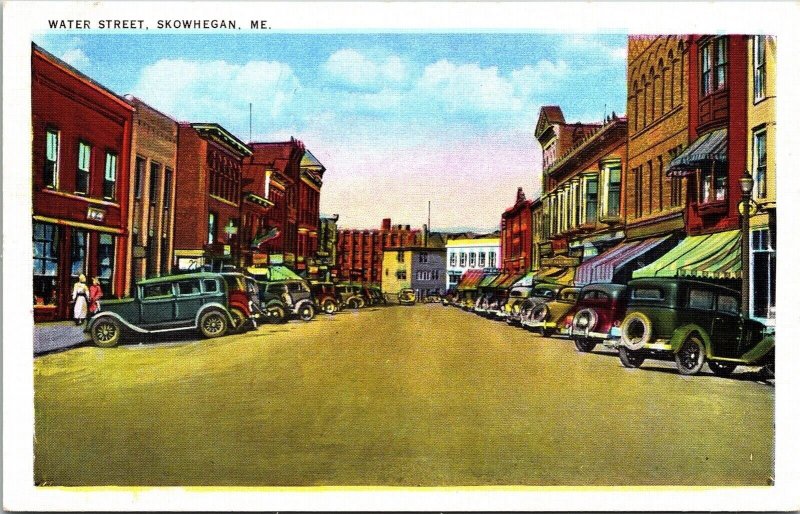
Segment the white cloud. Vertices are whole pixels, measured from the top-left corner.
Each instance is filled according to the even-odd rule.
[[[456,65],[446,60],[441,60],[426,67],[418,83],[418,91],[445,106],[449,112],[467,111],[488,112],[517,111],[523,106],[523,99],[514,95],[514,87],[508,78],[500,76],[497,67],[482,68],[475,64]]]
[[[401,85],[408,79],[409,71],[407,63],[399,57],[394,55],[382,56],[367,56],[360,52],[352,49],[342,49],[332,54],[322,66],[324,71],[333,82],[354,88],[375,91],[383,88]]]
[[[61,55],[61,59],[77,69],[84,70],[90,66],[90,60],[81,48],[72,48],[67,50]]]
[[[156,107],[182,120],[193,121],[217,121],[231,130],[240,130],[247,126],[248,103],[253,103],[254,115],[274,119],[287,113],[300,84],[291,67],[284,63],[271,61],[252,61],[242,65],[219,61],[195,61],[176,59],[163,59],[143,68],[138,81],[133,90],[134,94]]]
[[[565,49],[575,51],[601,63],[608,60],[617,61],[625,61],[627,58],[627,45],[618,46],[614,46],[593,35],[567,35],[563,36],[562,45]]]
[[[526,96],[533,94],[551,90],[559,84],[567,75],[569,71],[569,67],[565,61],[560,60],[555,63],[549,60],[540,60],[534,65],[526,65],[519,69],[516,69],[511,72],[511,79],[518,94]]]

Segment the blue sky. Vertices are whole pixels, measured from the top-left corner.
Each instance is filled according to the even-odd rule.
[[[34,37],[34,41],[119,94],[132,93],[178,120],[218,122],[244,140],[249,140],[248,104],[253,103],[253,140],[300,139],[327,167],[321,205],[323,212],[340,214],[340,225],[355,227],[378,226],[382,217],[391,217],[397,222],[420,225],[427,216],[427,200],[433,202],[433,229],[464,227],[496,229],[502,211],[512,203],[518,186],[524,187],[529,197],[538,196],[541,155],[532,133],[540,105],[560,104],[568,121],[599,121],[605,113],[625,111],[626,36],[622,35],[485,34],[290,34],[284,33],[236,35],[180,34],[49,34]]]

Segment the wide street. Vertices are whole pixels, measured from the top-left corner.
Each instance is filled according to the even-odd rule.
[[[246,334],[203,341],[192,335],[181,340],[124,345],[110,350],[85,346],[35,359],[36,483],[54,485],[186,485],[287,486],[343,485],[428,486],[515,485],[768,485],[773,472],[774,387],[739,373],[725,380],[705,373],[695,377],[679,376],[671,363],[648,361],[638,370],[625,369],[611,352],[579,354],[570,341],[545,338],[450,307],[420,305],[373,308],[319,316],[309,323],[267,325]]]

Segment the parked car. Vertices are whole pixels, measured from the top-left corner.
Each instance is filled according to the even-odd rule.
[[[580,287],[564,287],[557,293],[556,297],[551,300],[537,303],[532,309],[530,315],[525,321],[525,326],[531,329],[540,331],[543,336],[548,337],[554,333],[559,332],[566,327],[565,320],[577,302],[581,291]]]
[[[380,286],[371,286],[368,288],[371,294],[374,299],[373,305],[386,305],[388,304],[387,300],[385,296],[382,292]]]
[[[674,360],[679,372],[686,375],[697,374],[706,362],[714,375],[729,376],[738,365],[762,366],[774,374],[774,328],[741,316],[740,292],[715,284],[679,278],[645,278],[631,280],[628,285],[629,295],[627,311],[621,326],[619,357],[625,367],[639,367],[645,359]]]
[[[305,321],[310,321],[315,316],[315,308],[312,300],[310,286],[303,280],[285,280],[281,281],[260,283],[263,289],[264,309],[270,322],[280,322],[292,316]]]
[[[503,311],[500,315],[508,324],[518,324],[520,321],[520,315],[523,303],[530,297],[533,291],[533,285],[527,286],[516,286],[511,289],[509,293],[508,298],[503,307]]]
[[[401,291],[398,294],[398,303],[401,305],[414,305],[416,302],[416,296],[414,290],[409,288],[399,290]]]
[[[340,304],[344,307],[355,309],[363,308],[366,304],[366,300],[363,295],[363,286],[356,284],[337,284],[335,289],[338,296]]]
[[[504,307],[509,297],[509,289],[505,288],[497,288],[494,292],[493,296],[490,299],[485,314],[488,318],[503,318]]]
[[[328,314],[332,314],[341,309],[337,296],[335,285],[332,283],[317,282],[310,285],[311,292],[314,304],[317,310]]]
[[[225,277],[216,273],[194,273],[165,276],[141,281],[136,285],[134,297],[106,300],[102,304],[102,310],[91,318],[86,328],[94,343],[101,347],[112,347],[118,344],[124,332],[129,332],[142,334],[197,330],[205,337],[210,338],[222,336],[236,323],[232,309],[243,309],[240,313],[249,322],[250,312],[238,300],[232,303]]]
[[[260,302],[256,293],[254,302],[251,288],[248,284],[246,276],[240,273],[232,272],[223,272],[221,274],[226,282],[230,304],[229,309],[233,320],[231,324],[230,330],[234,332],[239,332],[257,328],[256,318],[260,311]]]
[[[519,317],[520,325],[524,328],[528,328],[526,324],[530,317],[533,309],[537,305],[555,299],[559,292],[566,286],[547,282],[540,282],[535,284],[529,297],[522,302],[520,308]]]
[[[626,285],[616,284],[597,283],[584,286],[576,304],[567,315],[565,321],[565,329],[561,332],[567,334],[573,341],[579,352],[590,352],[599,344],[612,348],[616,348],[620,333],[619,327],[624,316],[627,303],[626,293],[627,289]]]
[[[487,290],[480,294],[477,298],[474,303],[473,312],[483,316],[487,316],[492,305],[496,300],[497,293],[493,290]]]

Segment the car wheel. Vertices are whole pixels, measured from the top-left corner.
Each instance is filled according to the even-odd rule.
[[[232,320],[230,330],[233,333],[237,333],[243,331],[247,319],[244,313],[238,308],[230,308],[230,312]]]
[[[638,312],[632,312],[625,317],[620,327],[621,335],[621,341],[624,346],[631,350],[639,350],[650,341],[653,332],[652,327],[652,323],[648,317],[642,313]]]
[[[549,315],[549,309],[547,305],[543,304],[540,304],[533,308],[530,317],[531,321],[541,322],[546,321]]]
[[[590,352],[596,347],[596,343],[586,338],[579,338],[574,340],[577,351],[585,353]]]
[[[306,322],[312,320],[314,316],[314,311],[313,307],[309,304],[303,304],[298,311],[298,315],[301,320]]]
[[[705,348],[702,340],[698,335],[693,334],[683,343],[675,355],[675,360],[679,373],[686,375],[695,375],[700,371],[705,361]]]
[[[718,376],[727,377],[731,375],[737,366],[737,364],[733,363],[717,361],[709,361],[708,363],[709,367],[714,374]]]
[[[335,313],[337,309],[336,303],[332,300],[328,299],[322,302],[322,311],[329,315]]]
[[[216,310],[212,310],[205,313],[201,316],[199,325],[200,331],[205,338],[214,338],[224,335],[228,328],[228,320],[224,313]]]
[[[645,360],[645,357],[642,353],[634,351],[623,346],[619,348],[619,356],[620,360],[624,367],[629,368],[639,368]]]
[[[121,338],[121,325],[117,320],[109,316],[107,316],[102,318],[93,325],[91,331],[91,337],[94,344],[99,347],[108,348],[116,346]]]
[[[360,305],[359,306],[360,302],[355,298],[353,298],[348,301],[348,307],[352,309],[358,309]]]
[[[274,304],[267,307],[266,310],[266,314],[267,322],[273,324],[277,324],[283,322],[287,313],[285,309],[282,305]]]

